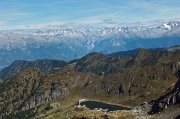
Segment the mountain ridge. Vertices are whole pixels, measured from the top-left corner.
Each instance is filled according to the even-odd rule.
[[[59,68],[57,69],[63,68],[66,64],[66,62],[65,61],[57,60],[53,60],[45,59],[43,60],[30,61],[22,60],[18,60],[16,61],[8,67],[4,68],[1,72],[0,70],[0,78],[4,79],[5,80],[16,75],[22,71],[30,67],[34,67],[32,66],[36,67],[41,68],[39,69],[47,73],[50,73],[54,70],[52,69]]]
[[[0,48],[0,69],[1,69],[9,65],[16,60],[30,60],[45,59],[49,58],[54,59],[58,59],[68,61],[79,58],[91,52],[101,52],[105,54],[109,54],[120,51],[130,50],[138,48],[161,48],[168,47],[180,44],[180,36],[178,35],[180,32],[180,21],[170,21],[161,25],[152,27],[137,27],[139,26],[115,27],[109,28],[107,27],[99,29],[85,29],[81,30],[75,29],[58,29],[32,30],[23,32],[23,30],[18,32],[12,31],[0,32],[0,43],[1,41]]]
[[[43,71],[49,73],[47,74],[52,73],[58,69],[61,69],[69,65],[73,65],[73,69],[74,68],[79,71],[92,71],[97,74],[99,75],[106,74],[106,75],[113,72],[115,73],[116,72],[123,70],[123,68],[127,68],[129,66],[127,65],[132,65],[133,62],[136,62],[136,60],[142,60],[140,59],[142,56],[143,52],[149,54],[147,53],[155,54],[153,53],[157,54],[153,57],[148,59],[144,59],[144,60],[148,60],[152,59],[153,63],[155,59],[158,59],[159,53],[164,52],[166,56],[169,53],[167,52],[172,53],[179,50],[180,48],[180,46],[175,46],[173,47],[166,48],[150,49],[142,49],[144,48],[139,49],[124,51],[118,52],[111,54],[106,55],[99,52],[92,52],[79,59],[73,60],[69,62],[67,62],[60,60],[52,60],[54,59],[48,60],[50,59],[38,60],[34,61],[18,60],[16,61],[8,67],[4,68],[1,72],[0,70],[0,78],[3,79],[7,79],[16,75],[20,72],[29,67],[35,66],[39,68]],[[95,70],[97,69],[99,70],[98,73],[93,71],[94,70]],[[116,64],[112,64],[115,62],[114,61],[118,62]],[[114,67],[110,66],[112,65],[115,65]],[[95,62],[95,61],[99,61],[100,62]],[[137,55],[140,54],[140,56]],[[141,62],[138,63],[141,64]],[[119,68],[117,67],[120,66]],[[134,60],[133,58],[134,56]],[[100,65],[101,63],[101,67]],[[109,66],[109,70],[108,68]]]
[[[179,61],[180,57],[180,51],[177,47],[177,50],[173,52],[166,50],[162,50],[154,51],[146,49],[142,49],[135,54],[131,56],[127,57],[123,56],[108,56],[101,53],[90,53],[79,60],[75,60],[70,63],[66,63],[66,65],[60,69],[54,72],[49,74],[34,66],[21,71],[15,76],[8,79],[0,83],[0,109],[1,117],[11,118],[20,113],[23,118],[26,115],[32,116],[36,115],[41,114],[49,109],[48,104],[51,105],[57,101],[61,106],[58,107],[59,111],[57,111],[66,117],[66,110],[70,110],[69,109],[70,104],[74,105],[78,100],[85,98],[97,100],[102,100],[107,102],[111,102],[135,107],[140,105],[144,102],[149,102],[167,94],[173,89],[176,90],[179,85],[178,76],[180,67]],[[27,114],[26,111],[29,111],[33,113]],[[169,104],[176,105],[175,103],[171,103]],[[173,95],[174,91],[170,94]],[[44,64],[43,67],[47,67]],[[18,60],[15,64],[19,62]],[[177,85],[174,84],[178,83]]]

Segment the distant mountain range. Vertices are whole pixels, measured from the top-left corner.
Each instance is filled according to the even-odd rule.
[[[30,30],[8,31],[1,31],[0,34],[0,69],[1,69],[9,65],[16,60],[27,60],[32,61],[39,59],[55,59],[69,61],[75,59],[80,58],[90,52],[101,52],[105,54],[109,54],[115,52],[121,51],[132,50],[138,48],[161,48],[168,47],[176,45],[180,45],[180,21],[169,21],[158,26],[148,27],[138,26],[116,27],[107,27],[99,29],[83,29],[79,30],[75,29],[46,29]]]

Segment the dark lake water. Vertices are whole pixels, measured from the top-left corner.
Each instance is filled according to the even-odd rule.
[[[85,102],[81,102],[81,106],[85,105],[86,107],[92,110],[96,108],[108,109],[108,111],[124,110],[130,110],[130,108],[128,108],[116,105],[108,104],[100,102],[94,101],[87,101]]]

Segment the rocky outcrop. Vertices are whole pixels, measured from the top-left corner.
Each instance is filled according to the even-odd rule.
[[[21,109],[22,111],[31,109],[40,105],[47,102],[58,99],[59,98],[61,98],[68,95],[69,92],[68,89],[64,88],[65,89],[55,90],[54,90],[48,94],[43,94],[35,96],[30,99],[21,105]]]
[[[167,94],[162,96],[158,99],[151,102],[152,106],[152,108],[150,112],[149,113],[151,114],[156,113],[169,107],[170,106],[177,105],[175,104],[180,104],[180,70],[178,70],[178,72],[176,74],[179,79],[176,83],[173,89],[168,93]]]
[[[171,67],[171,68],[174,74],[180,67],[180,62],[176,62],[172,64]]]

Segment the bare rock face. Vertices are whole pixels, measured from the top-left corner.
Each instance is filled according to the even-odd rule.
[[[36,96],[29,100],[25,102],[22,106],[21,110],[28,110],[38,106],[44,103],[48,102],[52,100],[57,100],[55,99],[61,98],[68,95],[68,90],[66,89],[61,89],[59,90],[55,90],[51,92],[47,95],[43,94]]]
[[[180,62],[176,62],[172,64],[171,68],[174,74],[180,67]]]
[[[156,100],[151,102],[152,106],[152,110],[148,113],[152,114],[160,111],[167,108],[167,107],[172,106],[176,104],[180,104],[180,70],[178,70],[178,72],[176,74],[179,79],[172,90],[170,92]]]

